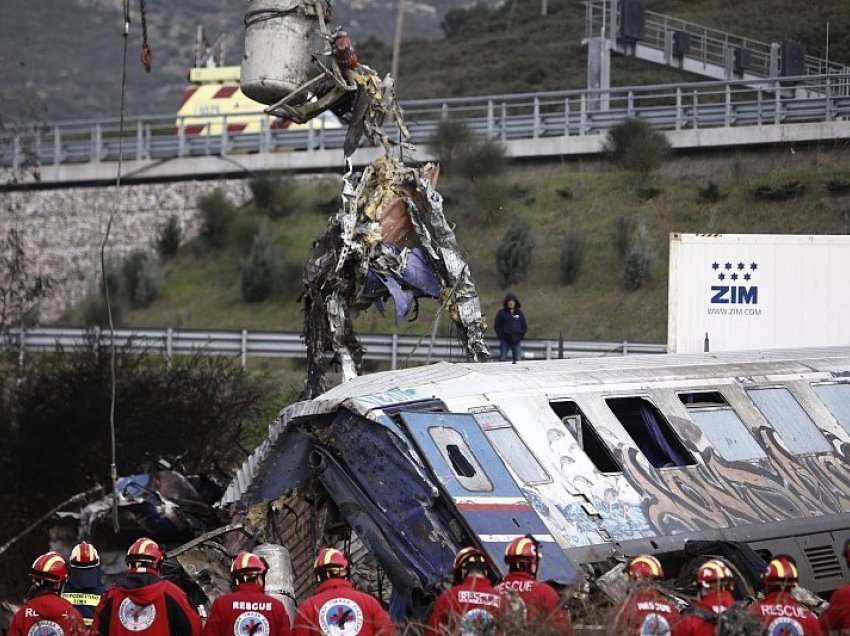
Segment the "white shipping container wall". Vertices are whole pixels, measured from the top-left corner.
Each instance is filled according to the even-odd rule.
[[[850,345],[850,236],[752,235],[701,235],[670,234],[668,318],[668,345],[671,352],[702,352],[707,333],[710,351],[754,350],[809,346]]]

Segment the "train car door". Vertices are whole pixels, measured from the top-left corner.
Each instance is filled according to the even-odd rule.
[[[575,577],[576,569],[556,544],[548,529],[512,477],[473,416],[469,414],[427,413],[400,413],[401,418],[423,457],[430,467],[445,493],[454,503],[469,529],[476,534],[496,567],[504,570],[504,551],[508,543],[516,537],[531,534],[541,543],[544,555],[538,577],[542,580],[554,580],[566,583]]]

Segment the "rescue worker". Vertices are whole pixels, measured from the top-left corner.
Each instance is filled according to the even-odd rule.
[[[102,582],[101,565],[99,555],[94,546],[86,542],[81,542],[72,549],[68,565],[68,577],[61,597],[70,602],[77,608],[87,627],[92,625],[95,610],[107,588]]]
[[[734,605],[735,600],[731,592],[734,585],[734,577],[728,566],[722,561],[717,559],[707,561],[701,565],[696,574],[695,578],[698,588],[698,601],[693,607],[683,611],[681,618],[672,631],[675,636],[713,636],[716,632],[718,616]]]
[[[798,575],[796,565],[790,557],[780,556],[771,560],[761,577],[765,590],[765,596],[763,600],[753,604],[748,611],[758,616],[767,627],[770,634],[786,634],[790,636],[820,636],[822,632],[817,619],[814,614],[793,597],[792,592],[797,585]]]
[[[567,635],[572,634],[571,622],[568,614],[560,604],[560,596],[552,587],[536,580],[537,574],[542,556],[541,545],[530,535],[516,538],[507,546],[504,557],[509,571],[503,580],[495,586],[496,590],[506,597],[510,606],[510,594],[517,594],[522,601],[525,611],[525,621],[530,626],[537,624],[546,625],[556,628],[556,633]]]
[[[292,632],[293,636],[309,636],[319,634],[344,634],[348,636],[396,636],[397,628],[376,598],[367,593],[356,590],[347,579],[349,571],[349,561],[343,553],[333,548],[321,548],[314,563],[314,574],[319,585],[314,595],[303,602],[296,612],[296,617]]]
[[[446,634],[491,634],[495,632],[496,624],[506,605],[505,599],[491,584],[487,576],[488,567],[485,555],[475,547],[465,547],[457,552],[454,562],[454,575],[455,585],[441,594],[436,600],[425,632],[426,636],[442,636]]]
[[[290,619],[281,601],[265,593],[265,574],[268,569],[266,562],[258,556],[249,552],[240,552],[234,559],[231,566],[231,592],[216,598],[211,607],[209,617],[203,629],[203,636],[290,636]]]
[[[832,594],[829,600],[829,606],[825,612],[821,615],[819,622],[822,630],[824,634],[833,634],[837,635],[850,634],[850,583],[836,589]],[[850,566],[850,541],[845,547],[845,558]]]
[[[26,602],[15,614],[8,628],[7,636],[84,636],[87,632],[81,616],[74,606],[60,596],[64,584],[67,578],[67,569],[64,557],[52,551],[38,557],[33,563],[30,570],[31,584]]]
[[[199,636],[201,632],[201,619],[191,606],[185,593],[177,586],[159,576],[159,571],[165,555],[160,546],[151,539],[143,537],[135,541],[129,549],[125,560],[128,567],[127,573],[107,590],[96,609],[92,629],[92,635],[108,636],[128,636],[144,630],[146,636]]]
[[[630,635],[643,636],[647,635],[664,636],[671,634],[680,617],[678,610],[669,600],[660,593],[658,586],[664,577],[663,569],[658,559],[650,555],[641,555],[632,559],[627,566],[626,572],[631,580],[632,591],[615,609],[613,615],[613,633],[619,635]]]

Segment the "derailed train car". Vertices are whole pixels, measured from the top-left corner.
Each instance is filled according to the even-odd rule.
[[[677,554],[693,540],[744,542],[766,557],[782,553],[796,557],[802,584],[816,592],[830,591],[846,580],[847,566],[839,556],[850,532],[850,348],[581,359],[505,364],[441,364],[356,378],[313,400],[285,408],[266,440],[243,466],[222,500],[226,504],[265,502],[304,487],[321,488],[391,580],[395,615],[420,605],[450,569],[454,550],[472,543],[486,550],[497,567],[506,544],[516,536],[531,533],[546,546],[541,578],[567,583],[581,581],[591,565],[638,553]]]

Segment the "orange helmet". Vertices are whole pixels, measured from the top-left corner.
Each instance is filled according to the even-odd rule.
[[[158,570],[165,556],[160,546],[154,540],[144,537],[136,540],[129,548],[125,560],[130,567],[148,567],[155,570]]]
[[[100,565],[100,560],[98,552],[94,546],[84,541],[76,545],[72,550],[70,557],[70,564],[75,567],[82,568],[96,567]]]
[[[649,555],[641,555],[632,559],[627,566],[626,571],[630,577],[636,580],[638,579],[661,580],[664,578],[664,574],[663,569],[659,561],[656,557]]]
[[[61,555],[54,551],[50,551],[38,557],[33,563],[31,567],[31,575],[33,579],[59,586],[67,579],[68,574],[65,560]]]
[[[340,551],[333,548],[321,548],[314,563],[314,571],[317,576],[332,577],[343,577],[347,576],[350,563],[347,557]]]
[[[772,586],[793,587],[798,582],[798,573],[796,565],[790,557],[784,556],[780,556],[771,560],[763,573],[761,578],[765,586]]]
[[[731,569],[722,561],[718,559],[713,559],[702,564],[698,570],[696,576],[696,582],[702,588],[720,587],[724,589],[731,586],[734,581],[734,578]]]

